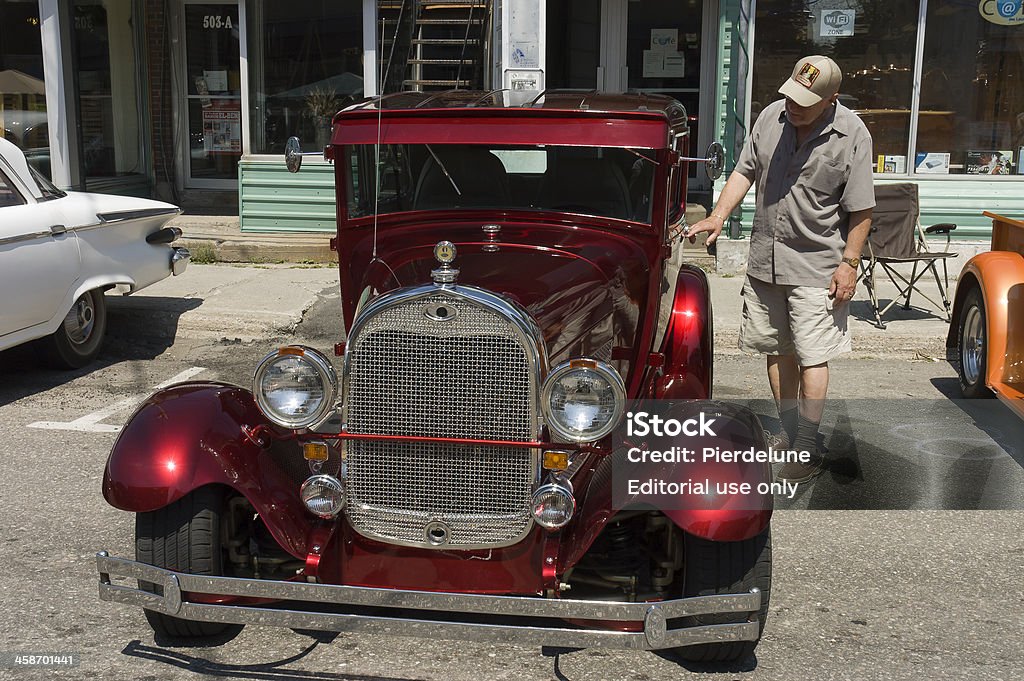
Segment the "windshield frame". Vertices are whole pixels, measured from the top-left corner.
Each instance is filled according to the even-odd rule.
[[[341,167],[338,176],[339,215],[344,221],[359,222],[410,213],[480,211],[507,214],[567,214],[599,221],[613,220],[651,228],[663,222],[669,158],[666,150],[612,146],[604,147],[540,144],[411,144],[380,144],[380,196],[372,194],[378,175],[371,175],[378,150],[375,144],[353,144],[341,146],[335,158]],[[532,155],[522,154],[525,163],[508,163],[508,155],[523,151],[546,151],[542,167],[528,168],[537,161]],[[505,166],[499,181],[510,187],[498,186],[497,180],[488,183],[487,174]],[[369,184],[368,193],[361,193],[361,179]],[[489,202],[495,193],[507,199]]]

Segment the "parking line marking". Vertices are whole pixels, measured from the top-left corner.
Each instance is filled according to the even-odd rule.
[[[119,432],[123,427],[101,423],[101,421],[115,414],[135,407],[149,395],[145,393],[140,393],[122,399],[104,408],[69,422],[40,421],[29,424],[29,428],[86,432],[111,433]],[[177,383],[185,381],[206,370],[202,367],[192,367],[183,371],[169,379],[158,384],[151,389],[151,393]]]

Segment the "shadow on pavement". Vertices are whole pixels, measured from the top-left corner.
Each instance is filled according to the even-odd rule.
[[[145,645],[139,640],[132,641],[122,651],[123,655],[152,661],[190,672],[218,678],[254,679],[260,681],[406,681],[396,677],[376,676],[357,674],[343,674],[284,668],[285,666],[299,661],[306,657],[321,643],[331,643],[337,635],[320,632],[299,632],[314,638],[308,646],[295,655],[277,661],[254,664],[230,664],[213,661],[177,650]]]
[[[125,305],[122,298],[107,296],[108,315],[106,335],[98,359],[78,370],[53,369],[45,365],[36,349],[35,344],[31,342],[0,352],[0,407],[27,396],[58,387],[82,377],[125,361],[155,359],[175,343],[180,315],[200,306],[203,301],[197,298],[189,299],[156,297],[148,298],[141,308],[134,300],[131,307]]]
[[[822,425],[825,459],[822,473],[812,481],[799,484],[793,497],[775,496],[775,509],[878,510],[1024,510],[1024,422],[996,400],[939,399],[935,400],[830,400]],[[778,429],[773,403],[767,400],[748,403],[768,430]],[[943,393],[948,386],[937,386]]]

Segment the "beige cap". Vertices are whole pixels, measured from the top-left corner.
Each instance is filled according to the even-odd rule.
[[[814,105],[838,92],[842,77],[842,73],[835,61],[828,57],[817,55],[812,55],[798,60],[790,78],[783,83],[778,92],[792,100],[798,105],[806,107]]]

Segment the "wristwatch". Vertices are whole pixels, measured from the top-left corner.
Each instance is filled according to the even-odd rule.
[[[859,269],[859,267],[861,260],[860,258],[847,258],[843,257],[841,262],[845,263],[852,267],[855,271]]]

